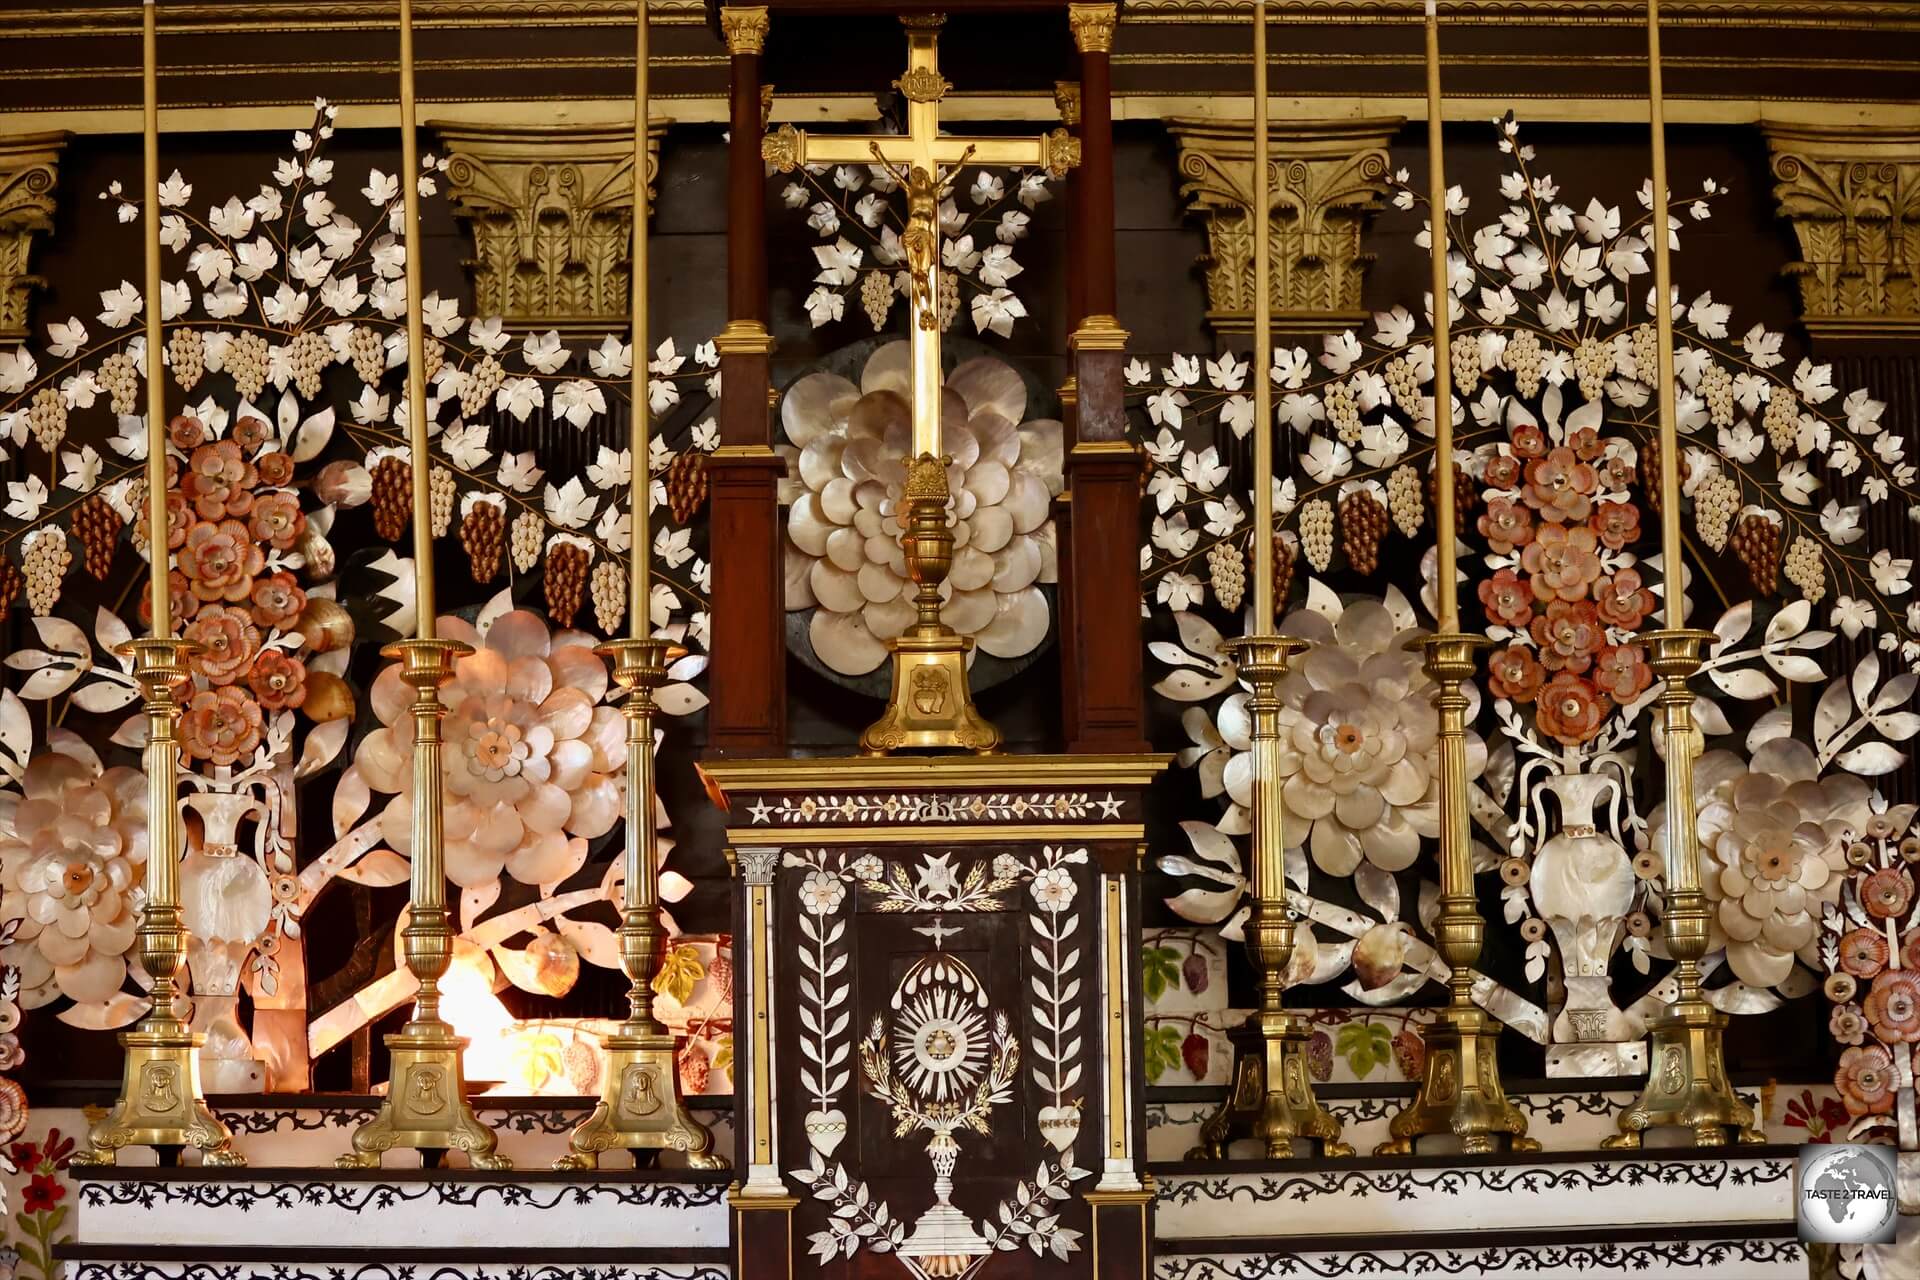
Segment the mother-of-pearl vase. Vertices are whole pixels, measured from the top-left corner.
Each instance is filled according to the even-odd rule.
[[[1556,938],[1564,974],[1565,1002],[1553,1021],[1548,1066],[1551,1075],[1612,1075],[1645,1068],[1633,1029],[1611,997],[1608,968],[1632,904],[1634,875],[1623,845],[1596,827],[1595,811],[1606,792],[1618,794],[1619,780],[1607,775],[1559,773],[1541,779],[1539,787],[1556,798],[1560,819],[1558,830],[1538,847],[1529,880],[1535,907]]]
[[[259,801],[249,793],[197,792],[185,801],[202,819],[203,833],[186,855],[181,868],[181,903],[188,936],[188,957],[194,1003],[193,1029],[206,1037],[200,1053],[202,1084],[208,1094],[249,1093],[266,1089],[266,1068],[238,1019],[239,987],[246,959],[271,924],[272,892],[266,873],[253,858],[240,855],[236,836],[240,820],[259,809]]]

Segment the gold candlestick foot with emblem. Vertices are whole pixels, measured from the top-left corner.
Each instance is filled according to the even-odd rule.
[[[1252,909],[1246,928],[1247,945],[1260,982],[1260,1009],[1230,1036],[1236,1056],[1227,1100],[1202,1126],[1199,1145],[1189,1152],[1189,1159],[1225,1159],[1231,1142],[1246,1137],[1263,1142],[1267,1158],[1285,1159],[1308,1154],[1316,1142],[1326,1156],[1351,1156],[1355,1150],[1341,1139],[1341,1124],[1315,1097],[1307,1062],[1311,1025],[1282,1006],[1294,948],[1294,927],[1286,898],[1280,771],[1280,684],[1292,656],[1309,647],[1302,641],[1281,635],[1234,639],[1227,646],[1252,689],[1250,703],[1254,760]]]
[[[1473,966],[1479,957],[1485,932],[1474,890],[1467,790],[1465,684],[1477,671],[1478,651],[1491,645],[1486,638],[1449,631],[1419,638],[1409,646],[1423,652],[1423,671],[1437,688],[1433,699],[1439,718],[1441,908],[1436,930],[1439,952],[1450,968],[1450,1003],[1424,1035],[1426,1049],[1422,1083],[1414,1099],[1389,1123],[1390,1140],[1376,1146],[1375,1155],[1411,1155],[1420,1137],[1448,1135],[1458,1139],[1464,1154],[1487,1154],[1499,1150],[1503,1140],[1510,1151],[1540,1150],[1540,1142],[1527,1136],[1527,1118],[1504,1093],[1497,1058],[1500,1024],[1472,1002]]]
[[[441,722],[447,712],[438,689],[454,676],[453,661],[472,650],[458,641],[434,638],[402,640],[382,650],[383,656],[401,661],[400,679],[413,690],[413,760],[412,871],[409,916],[402,933],[405,963],[419,983],[414,1017],[398,1033],[384,1038],[391,1057],[388,1095],[376,1115],[353,1133],[352,1150],[336,1159],[337,1168],[377,1168],[385,1152],[397,1147],[419,1150],[429,1168],[438,1164],[450,1150],[465,1152],[476,1169],[510,1169],[511,1160],[496,1153],[496,1134],[478,1119],[466,1098],[462,1054],[469,1043],[441,1018],[439,982],[451,964],[452,934],[445,898],[441,746]]]
[[[940,587],[951,567],[954,537],[946,522],[950,494],[946,467],[951,460],[923,452],[911,462],[901,502],[905,515],[902,539],[909,575],[916,584],[916,622],[889,644],[892,655],[892,691],[885,714],[861,735],[861,749],[870,756],[902,750],[965,750],[985,754],[999,749],[1001,733],[974,708],[965,661],[973,641],[955,633],[941,618]]]
[[[1675,966],[1676,997],[1650,1025],[1649,1077],[1641,1098],[1618,1118],[1619,1133],[1601,1144],[1609,1149],[1638,1148],[1648,1127],[1676,1127],[1691,1130],[1698,1146],[1764,1143],[1752,1110],[1733,1092],[1726,1075],[1723,1046],[1726,1017],[1701,997],[1699,962],[1709,943],[1708,908],[1699,884],[1699,856],[1694,793],[1694,759],[1702,747],[1690,714],[1694,697],[1686,683],[1700,669],[1702,645],[1713,638],[1710,632],[1689,629],[1648,632],[1649,665],[1664,684],[1657,698],[1665,744],[1667,875],[1663,928]]]
[[[122,1091],[112,1111],[89,1131],[89,1148],[75,1152],[72,1164],[113,1165],[121,1148],[151,1146],[170,1164],[184,1148],[200,1149],[205,1165],[242,1166],[245,1159],[232,1149],[232,1133],[207,1107],[201,1090],[198,1053],[205,1038],[192,1032],[181,1014],[180,974],[187,944],[179,903],[180,820],[176,802],[179,706],[175,693],[190,676],[188,661],[195,645],[168,636],[131,640],[120,651],[133,658],[134,674],[144,693],[148,732],[143,758],[148,781],[147,903],[136,933],[141,964],[152,980],[150,1013],[119,1039],[126,1051]]]
[[[659,924],[657,850],[654,822],[656,787],[653,753],[655,693],[666,681],[669,665],[684,653],[661,639],[629,638],[602,645],[595,651],[612,659],[614,680],[630,694],[624,708],[627,724],[627,787],[624,910],[618,936],[623,971],[630,980],[628,1018],[602,1041],[602,1095],[592,1114],[573,1131],[569,1152],[553,1162],[556,1169],[594,1169],[605,1151],[684,1151],[692,1168],[726,1168],[725,1159],[713,1153],[713,1134],[689,1115],[679,1095],[674,1039],[653,1015],[653,984],[666,934]]]

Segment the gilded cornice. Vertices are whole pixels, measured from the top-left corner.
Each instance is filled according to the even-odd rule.
[[[232,0],[228,2],[182,3],[170,0],[161,18],[164,34],[271,33],[323,29],[398,30],[398,12],[391,0],[332,0],[321,10],[303,0]],[[635,13],[633,0],[415,0],[413,17],[417,28],[482,28],[534,23],[632,27]],[[65,6],[40,6],[16,10],[7,22],[8,38],[131,34],[139,29],[141,5],[125,4],[80,10]],[[649,0],[650,26],[700,26],[706,23],[704,0]]]

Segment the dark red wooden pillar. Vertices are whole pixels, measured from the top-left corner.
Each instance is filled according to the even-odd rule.
[[[1060,679],[1063,737],[1069,745],[1080,739],[1078,670],[1073,599],[1071,489],[1064,488],[1054,507],[1057,561],[1060,571],[1056,595],[1059,631]],[[1084,315],[1084,264],[1078,251],[1066,253],[1067,332],[1077,329]],[[1064,126],[1076,137],[1080,138],[1080,84],[1076,81],[1056,81],[1055,100]],[[1078,182],[1071,179],[1064,184],[1063,197],[1067,245],[1078,245],[1080,238],[1079,209],[1082,203]],[[1078,381],[1071,367],[1060,390],[1063,422],[1067,442],[1076,439]]]
[[[1070,749],[1075,752],[1145,752],[1138,572],[1140,529],[1139,454],[1128,438],[1123,400],[1127,334],[1117,322],[1110,58],[1117,16],[1115,3],[1070,3],[1069,19],[1081,63],[1081,157],[1076,205],[1084,311],[1070,340],[1077,386],[1074,437],[1066,464],[1073,511],[1070,545],[1072,637],[1062,661],[1077,663]]]
[[[722,374],[720,446],[710,458],[712,570],[708,750],[715,755],[778,754],[785,746],[785,651],[783,631],[783,587],[776,487],[785,463],[771,448],[769,398],[771,337],[767,328],[765,173],[761,156],[762,121],[760,59],[770,22],[766,7],[726,5],[720,13],[732,65],[728,184],[728,322],[716,341]]]

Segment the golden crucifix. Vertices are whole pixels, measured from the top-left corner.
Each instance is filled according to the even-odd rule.
[[[896,177],[908,195],[908,216],[901,240],[909,276],[912,401],[912,454],[898,511],[909,575],[917,585],[916,622],[893,642],[893,688],[887,712],[861,736],[864,751],[964,749],[987,753],[999,746],[999,732],[974,709],[967,685],[965,657],[972,642],[955,634],[940,618],[940,587],[950,567],[954,539],[945,516],[950,494],[941,439],[940,409],[943,378],[939,314],[939,208],[941,192],[959,167],[970,162],[999,167],[1041,167],[1058,178],[1079,161],[1079,143],[1062,128],[1038,137],[959,137],[940,133],[939,104],[951,86],[938,70],[937,40],[943,14],[903,15],[909,49],[908,68],[894,83],[908,102],[908,126],[905,135],[814,136],[785,124],[763,141],[763,155],[783,173],[808,165],[880,164]]]

